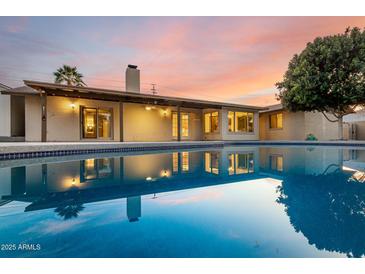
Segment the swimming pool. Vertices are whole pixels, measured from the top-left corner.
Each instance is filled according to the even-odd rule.
[[[141,153],[124,153],[68,156],[18,160],[0,161],[0,257],[347,257],[363,257],[365,252],[365,150],[324,147],[250,146],[230,146],[232,147]]]

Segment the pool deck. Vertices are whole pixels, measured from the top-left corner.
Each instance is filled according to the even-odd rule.
[[[242,146],[247,145],[282,145],[299,146],[303,145],[314,146],[330,146],[353,147],[365,147],[365,141],[357,141],[353,140],[349,141],[289,141],[284,140],[280,141],[184,141],[178,142],[174,141],[166,142],[81,142],[48,142],[44,143],[40,142],[0,142],[0,156],[8,156],[11,154],[17,155],[22,158],[19,154],[32,153],[28,158],[35,157],[42,157],[43,155],[38,156],[38,152],[61,152],[69,154],[80,154],[96,152],[107,152],[130,151],[143,151],[154,150],[194,148],[215,147],[222,147],[232,145],[238,145]],[[8,159],[11,157],[5,157]]]

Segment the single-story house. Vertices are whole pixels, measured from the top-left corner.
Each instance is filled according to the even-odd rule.
[[[329,122],[321,112],[290,112],[284,109],[280,103],[275,105],[269,106],[265,110],[261,110],[259,116],[260,140],[305,140],[308,135],[312,134],[319,140],[334,140],[338,139],[338,124],[334,122]]]
[[[136,66],[129,65],[126,70],[126,91],[111,90],[88,87],[80,87],[25,80],[25,87],[2,91],[2,93],[15,97],[24,98],[25,126],[24,124],[25,141],[38,141],[47,142],[70,141],[74,142],[81,141],[122,141],[131,142],[136,141],[211,140],[259,140],[259,111],[266,108],[262,107],[165,96],[140,93],[140,72]]]

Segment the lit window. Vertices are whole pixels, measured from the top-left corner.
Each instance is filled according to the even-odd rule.
[[[173,137],[177,137],[178,133],[178,127],[177,118],[177,114],[178,113],[174,112],[172,114],[172,133]]]
[[[270,155],[270,168],[271,170],[275,170],[281,172],[283,171],[283,156],[279,155]]]
[[[81,182],[92,181],[90,180],[112,178],[113,176],[113,159],[111,158],[104,158],[100,159],[88,159],[81,161]]]
[[[177,173],[179,169],[178,156],[178,152],[174,152],[172,155],[173,167],[173,169],[172,167],[174,173]]]
[[[182,171],[187,172],[185,171],[189,171],[189,152],[182,152]]]
[[[187,114],[182,114],[181,117],[181,122],[182,136],[184,137],[188,137],[189,135],[189,115]]]
[[[189,114],[185,113],[182,113],[181,116],[180,120],[181,122],[181,136],[184,137],[188,137],[189,135]],[[177,116],[178,116],[176,112],[173,112],[172,115],[172,135],[173,137],[177,137],[178,135],[178,120]]]
[[[253,126],[254,120],[253,116],[254,117],[253,113],[249,112],[238,112],[228,111],[228,131],[231,132],[253,132],[254,127]]]
[[[253,153],[246,153],[244,154],[240,153],[236,153],[234,154],[230,154],[228,155],[229,163],[228,171],[229,175],[238,174],[243,174],[252,173],[254,172],[254,168]]]
[[[275,113],[277,114],[273,114],[269,115],[269,125],[271,129],[282,129],[283,127],[283,114],[281,113]]]
[[[104,109],[90,108],[84,107],[86,108],[82,108],[82,138],[90,138],[94,139],[98,138],[105,139],[110,139],[112,136],[112,110]]]
[[[97,110],[94,108],[84,108],[82,113],[83,115],[83,138],[97,138],[96,122],[97,118]]]
[[[218,132],[219,126],[219,113],[217,112],[213,112],[209,113],[205,113],[204,116],[204,129],[205,133],[209,133]]]
[[[219,174],[219,153],[217,152],[205,152],[205,171],[209,173],[218,174]]]
[[[228,113],[228,128],[229,132],[234,132],[234,112],[230,111]]]
[[[98,112],[98,137],[101,138],[111,138],[111,120],[112,114],[110,110],[99,109]]]

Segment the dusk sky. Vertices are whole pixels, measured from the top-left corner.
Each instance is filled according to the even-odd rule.
[[[111,89],[124,90],[125,67],[129,64],[136,64],[141,70],[142,92],[150,93],[151,83],[155,83],[159,94],[163,95],[260,105],[276,104],[274,83],[280,81],[292,56],[304,49],[306,43],[317,37],[344,32],[347,26],[365,28],[365,17],[0,17],[0,82],[13,87],[21,86],[23,79],[47,81],[53,82],[52,72],[65,63],[76,67],[84,74],[86,85]]]

